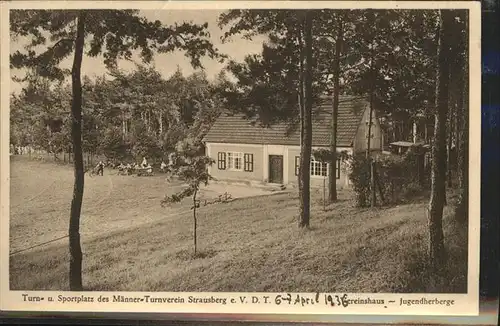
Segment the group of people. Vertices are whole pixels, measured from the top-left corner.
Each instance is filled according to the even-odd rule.
[[[133,170],[145,170],[146,173],[151,174],[152,174],[153,170],[152,166],[148,163],[146,158],[144,157],[141,164],[140,165],[136,163],[132,164],[128,163],[125,166],[122,162],[118,167],[119,171],[125,171],[129,174],[131,174]],[[164,172],[167,166],[162,160],[162,162],[160,166],[160,171]]]
[[[12,144],[10,144],[9,151],[11,155],[22,155],[35,152],[39,153],[42,152],[38,150],[34,150],[32,147],[28,146],[20,146]]]
[[[140,165],[136,163],[131,164],[131,163],[124,164],[121,162],[116,168],[121,172],[127,172],[127,174],[132,174],[134,170],[144,170],[148,174],[152,174],[153,170],[152,166],[148,163],[146,158],[144,157]],[[97,175],[103,175],[104,169],[105,164],[101,161],[99,161],[94,170]],[[160,172],[167,172],[168,165],[162,160],[160,167]]]

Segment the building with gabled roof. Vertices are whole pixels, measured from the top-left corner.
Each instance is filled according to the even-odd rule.
[[[236,114],[224,113],[216,121],[204,138],[206,149],[206,155],[212,157],[216,162],[210,169],[210,175],[219,180],[255,182],[269,184],[296,184],[298,179],[298,170],[300,155],[300,128],[290,128],[289,124],[285,122],[276,123],[268,127],[263,127],[255,120],[249,119],[243,114]],[[337,152],[345,151],[351,154],[357,152],[366,151],[369,115],[370,109],[369,102],[365,97],[340,96],[338,113]],[[331,113],[332,109],[332,99],[325,99],[313,108],[313,149],[329,148],[332,125]],[[328,175],[328,163],[316,161],[312,158],[310,170],[312,186],[320,186]],[[372,151],[381,151],[383,142],[381,128],[375,107],[372,113],[372,125],[370,147]],[[340,158],[337,162],[337,184],[340,189],[349,184],[348,178]]]

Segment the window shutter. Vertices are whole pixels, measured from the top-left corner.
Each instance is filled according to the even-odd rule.
[[[340,179],[340,172],[341,160],[339,159],[337,159],[336,177],[338,179]]]
[[[226,168],[226,153],[224,152],[218,152],[218,169],[221,170],[225,170]]]
[[[300,156],[295,156],[295,176],[298,176],[299,174],[300,158]]]
[[[247,172],[253,172],[253,154],[244,153],[244,171]]]

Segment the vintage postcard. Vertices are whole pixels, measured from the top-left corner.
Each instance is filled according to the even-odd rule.
[[[479,2],[345,1],[318,2],[286,1],[187,1],[180,2],[126,1],[14,1],[1,3],[1,256],[0,309],[6,311],[192,313],[237,314],[241,316],[279,314],[326,315],[478,315],[479,308],[480,154],[480,6]]]

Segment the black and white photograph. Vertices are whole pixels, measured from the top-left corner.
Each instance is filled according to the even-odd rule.
[[[399,309],[411,307],[404,295],[466,295],[478,288],[479,212],[480,113],[479,74],[479,23],[471,19],[471,2],[432,7],[372,5],[327,2],[307,8],[308,3],[271,7],[232,2],[232,6],[203,5],[147,7],[147,0],[141,7],[127,8],[126,4],[64,7],[66,3],[2,8],[3,34],[9,36],[7,49],[2,49],[2,179],[2,237],[2,264],[8,276],[1,290],[73,293],[109,292],[112,302],[135,302],[127,292],[171,293],[317,293],[342,293],[342,305],[378,304],[362,294],[400,294]],[[24,303],[39,300],[25,295],[15,299]],[[194,303],[206,303],[194,295]]]

